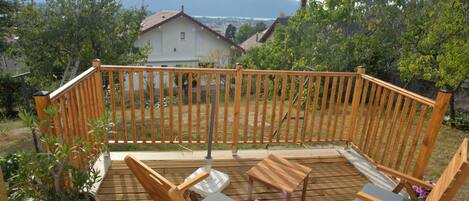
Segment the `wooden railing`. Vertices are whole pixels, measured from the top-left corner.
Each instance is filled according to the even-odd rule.
[[[390,84],[365,74],[359,71],[360,76],[355,89],[353,108],[354,114],[349,130],[352,146],[371,161],[394,169],[405,173],[412,172],[414,176],[421,177],[430,157],[433,145],[434,145],[438,131],[441,125],[450,97],[449,93],[439,92],[435,101],[403,89]]]
[[[112,144],[150,144],[181,143],[188,144],[207,143],[210,123],[210,100],[213,95],[215,105],[214,122],[214,144],[231,144],[235,154],[239,144],[265,144],[346,143],[350,145],[372,162],[384,165],[403,172],[413,172],[414,176],[421,177],[429,159],[449,98],[449,94],[440,92],[435,101],[400,88],[365,74],[364,69],[359,68],[357,72],[331,72],[246,70],[239,65],[235,69],[127,66],[103,65],[95,61],[93,67],[49,95],[36,97],[38,114],[42,118],[47,118],[41,111],[48,105],[57,105],[60,111],[54,118],[56,130],[52,133],[62,133],[66,142],[74,135],[87,140],[86,134],[89,129],[85,123],[87,118],[96,118],[103,114],[106,109],[110,111],[115,131],[109,138],[108,142]]]
[[[96,119],[102,116],[105,110],[104,105],[103,92],[101,76],[99,69],[99,61],[93,62],[94,66],[85,71],[61,87],[51,93],[43,92],[35,94],[36,109],[38,116],[41,120],[47,120],[52,125],[43,125],[42,131],[50,136],[54,136],[63,142],[70,145],[73,144],[74,137],[87,141],[93,140],[88,133],[91,129],[87,123],[88,119]],[[55,116],[49,117],[46,111],[48,107],[57,110]]]

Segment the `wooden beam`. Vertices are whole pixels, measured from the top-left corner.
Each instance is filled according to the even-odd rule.
[[[416,166],[413,173],[413,177],[421,178],[423,177],[424,171],[427,166],[431,156],[433,148],[437,138],[437,135],[441,127],[442,122],[446,112],[449,101],[451,97],[451,93],[443,92],[439,91],[437,95],[434,107],[427,125],[428,125],[420,150],[416,163]]]
[[[8,199],[6,187],[6,182],[4,181],[3,172],[2,174],[2,170],[0,167],[0,201],[7,201]]]
[[[232,134],[233,134],[232,154],[237,156],[238,146],[237,148],[239,134],[240,114],[241,93],[242,91],[243,70],[243,65],[241,64],[237,64],[236,72],[235,85],[234,109],[233,130]]]

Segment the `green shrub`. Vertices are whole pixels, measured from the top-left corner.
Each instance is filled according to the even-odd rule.
[[[3,111],[5,114],[5,116],[10,117],[15,115],[15,113],[14,109],[21,99],[20,89],[21,85],[21,81],[18,79],[12,78],[12,76],[10,73],[0,72],[0,111]]]

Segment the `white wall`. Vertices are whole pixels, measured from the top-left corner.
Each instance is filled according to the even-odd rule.
[[[187,66],[197,66],[198,62],[217,59],[218,55],[229,55],[231,48],[231,44],[224,40],[218,37],[213,33],[204,29],[200,26],[185,17],[181,16],[147,32],[143,33],[135,43],[135,45],[141,47],[149,43],[151,47],[151,52],[148,59],[148,65],[159,66],[163,65],[172,66],[180,65]],[[185,31],[185,40],[180,40],[180,33]]]

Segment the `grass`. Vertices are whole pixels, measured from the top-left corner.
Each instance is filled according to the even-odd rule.
[[[22,121],[18,119],[10,119],[6,120],[0,120],[0,156],[20,150],[33,150],[33,143],[30,130],[24,127],[24,125]]]

